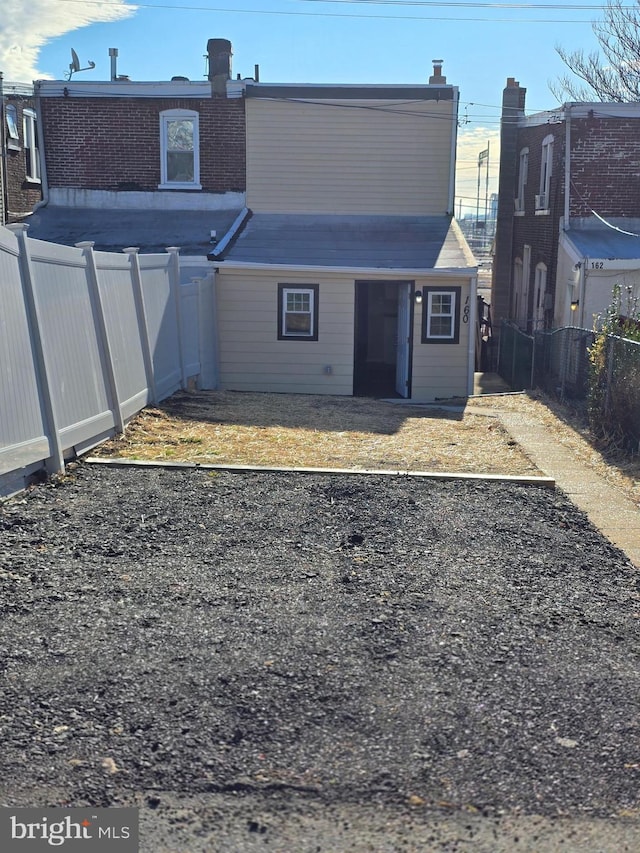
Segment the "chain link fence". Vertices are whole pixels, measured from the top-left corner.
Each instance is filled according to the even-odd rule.
[[[593,330],[571,327],[527,333],[512,322],[503,321],[500,336],[497,373],[516,391],[539,388],[562,400],[583,407],[595,432],[634,453],[640,451],[640,343],[610,334],[605,340],[595,367],[590,356],[596,337]]]

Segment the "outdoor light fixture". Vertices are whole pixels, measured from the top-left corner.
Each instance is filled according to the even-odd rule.
[[[571,311],[573,312],[577,311],[577,310],[579,306],[579,299],[571,302]]]
[[[422,302],[423,298],[422,291],[418,289],[415,293],[415,301],[416,305],[420,305]]]

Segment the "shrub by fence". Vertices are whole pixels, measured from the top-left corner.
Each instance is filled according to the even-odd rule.
[[[91,242],[68,247],[30,239],[23,225],[0,230],[0,496],[22,489],[29,476],[44,465],[50,473],[64,470],[65,460],[122,430],[126,421],[147,404],[165,398],[201,372],[201,353],[213,349],[213,342],[200,335],[198,303],[212,286],[210,281],[198,280],[185,287],[180,284],[180,262],[177,249],[169,249],[166,254],[139,255],[134,248],[119,254],[94,251]]]
[[[600,437],[628,451],[635,453],[640,452],[640,342],[613,335],[607,335],[602,337],[592,354],[592,375],[588,406],[589,419],[592,430]]]

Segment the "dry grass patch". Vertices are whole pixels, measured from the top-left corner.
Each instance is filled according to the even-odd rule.
[[[180,393],[154,408],[147,408],[129,424],[124,435],[104,444],[95,455],[135,459],[247,465],[445,471],[456,473],[487,473],[536,476],[541,474],[492,414],[473,414],[365,399],[308,395],[225,392]]]

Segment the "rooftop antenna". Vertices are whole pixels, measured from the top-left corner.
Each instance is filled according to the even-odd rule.
[[[73,74],[87,70],[91,70],[95,68],[95,62],[88,60],[88,66],[84,68],[81,68],[78,56],[74,49],[72,47],[71,52],[72,61],[69,65],[69,71],[66,78],[68,80],[70,80]]]

